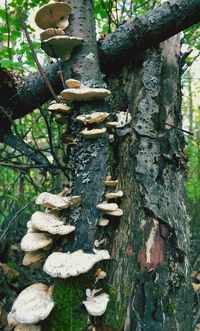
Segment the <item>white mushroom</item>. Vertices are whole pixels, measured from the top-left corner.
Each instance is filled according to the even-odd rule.
[[[21,245],[21,249],[24,251],[28,252],[35,251],[48,246],[52,243],[52,239],[49,234],[43,233],[28,233],[22,238]]]
[[[42,329],[40,325],[30,324],[19,324],[15,327],[14,331],[41,331]]]
[[[65,81],[65,84],[70,88],[79,88],[84,85],[82,84],[81,83],[81,82],[77,80],[73,79],[69,79]]]
[[[91,88],[84,86],[85,87],[76,88],[72,88],[66,89],[61,92],[61,96],[66,100],[73,101],[88,101],[96,99],[100,99],[110,95],[110,91],[104,88]]]
[[[97,296],[95,296],[96,293],[100,291],[101,290],[96,290],[90,291],[92,290],[88,289],[86,291],[87,300],[82,302],[86,308],[88,313],[93,316],[100,316],[104,314],[107,308],[107,305],[109,301],[109,295],[105,293],[103,293]]]
[[[108,225],[109,223],[109,219],[101,218],[103,219],[100,219],[98,224],[103,227]]]
[[[105,213],[111,216],[114,216],[119,217],[123,215],[123,210],[119,208],[118,209],[114,211],[107,212]]]
[[[45,52],[47,55],[53,58],[60,58],[66,61],[69,59],[75,47],[80,46],[82,42],[82,39],[78,37],[72,37],[64,35],[65,36],[58,36],[52,37],[43,41],[41,45],[41,47]]]
[[[62,112],[66,114],[68,114],[70,111],[71,109],[72,108],[63,103],[53,103],[49,105],[48,110],[54,112]]]
[[[85,124],[97,124],[101,123],[106,120],[106,119],[109,115],[109,113],[105,112],[95,112],[91,114],[83,114],[76,117],[77,122],[79,122]]]
[[[47,208],[55,208],[64,209],[69,208],[70,204],[69,198],[67,197],[62,197],[58,195],[46,192],[42,192],[35,200],[35,203],[39,205],[43,205]]]
[[[30,286],[25,289],[19,294],[12,307],[11,313],[18,322],[22,324],[34,324],[40,321],[45,319],[50,313],[54,306],[54,303],[51,297],[52,293],[52,287],[49,287],[42,283],[38,283]]]
[[[38,230],[47,232],[51,234],[67,235],[75,230],[75,226],[67,225],[69,224],[65,225],[64,223],[61,219],[54,215],[47,213],[37,211],[32,215],[31,220],[34,228],[38,229]]]
[[[95,139],[101,137],[103,133],[104,134],[107,131],[106,128],[95,129],[89,130],[86,128],[80,132],[80,136],[81,135],[86,138],[93,139]]]
[[[115,203],[108,203],[105,201],[101,202],[103,203],[97,205],[97,208],[105,212],[112,212],[118,209],[118,205]]]
[[[65,29],[68,27],[69,21],[68,23],[68,18],[71,12],[71,7],[69,4],[62,2],[52,2],[52,0],[49,4],[45,5],[39,9],[35,17],[35,21],[38,27],[42,29],[53,28],[57,27],[58,28]]]
[[[116,187],[118,184],[118,180],[111,180],[113,179],[109,180],[111,179],[107,180],[106,178],[105,182],[105,186],[110,187]]]
[[[77,276],[80,274],[85,273],[92,268],[94,264],[102,260],[106,259],[110,259],[109,251],[103,250],[95,251],[95,254],[89,253],[84,253],[81,249],[72,253],[68,253],[56,252],[52,253],[47,259],[44,265],[43,270],[48,274],[53,277],[68,278],[68,277]]]
[[[112,199],[116,199],[122,197],[123,197],[123,191],[122,191],[118,190],[120,191],[110,192],[106,193],[106,199],[109,199],[107,200]]]
[[[11,312],[9,312],[7,316],[7,320],[8,326],[12,328],[17,326],[19,323],[16,319],[13,313]]]
[[[45,258],[47,255],[47,253],[42,251],[36,251],[34,252],[27,252],[24,257],[22,263],[22,265],[27,266],[31,264],[37,263],[38,262]]]

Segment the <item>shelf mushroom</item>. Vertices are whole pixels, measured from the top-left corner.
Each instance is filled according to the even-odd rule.
[[[47,256],[47,252],[42,251],[38,250],[39,251],[27,252],[25,253],[22,263],[22,265],[27,266],[29,266],[30,265],[38,262],[45,258]]]
[[[22,238],[21,245],[21,249],[26,252],[30,252],[39,250],[40,249],[45,248],[51,244],[52,244],[52,239],[49,234],[43,233],[37,233],[33,232],[35,233],[28,233]]]
[[[40,34],[40,37],[41,41],[44,41],[52,37],[58,36],[65,35],[65,32],[63,30],[59,29],[51,28],[49,28],[47,29]]]
[[[79,88],[83,86],[84,86],[81,82],[75,79],[69,79],[65,81],[65,84],[70,88]]]
[[[105,181],[104,184],[105,182],[105,186],[110,187],[116,187],[118,184],[118,180],[111,180],[113,179],[109,176],[108,176]]]
[[[105,250],[94,250],[95,253],[86,253],[81,250],[79,250],[72,253],[68,253],[56,252],[52,253],[47,259],[44,265],[43,270],[48,274],[53,277],[67,278],[77,276],[88,271],[93,267],[95,263],[102,261],[100,260],[110,259],[109,251]]]
[[[68,4],[64,2],[52,2],[52,0],[49,4],[45,5],[38,10],[35,17],[35,21],[38,27],[42,29],[55,28],[65,29],[67,28],[69,24],[68,19],[71,12],[71,6]]]
[[[100,316],[104,314],[107,308],[107,305],[109,301],[109,295],[105,293],[99,294],[101,295],[95,295],[101,290],[96,290],[90,291],[92,290],[88,289],[86,291],[87,300],[82,302],[85,306],[88,313],[93,316]]]
[[[42,205],[47,208],[52,208],[52,209],[56,208],[61,209],[65,209],[73,207],[78,206],[82,203],[82,200],[81,196],[69,196],[67,197],[47,192],[43,192],[35,199],[35,203],[39,205]]]
[[[48,107],[48,110],[52,112],[61,112],[66,114],[70,113],[71,107],[70,107],[63,103],[56,103],[55,102],[51,103]]]
[[[38,211],[32,215],[31,220],[32,223],[34,228],[41,231],[47,232],[54,235],[56,234],[61,235],[66,235],[74,231],[75,230],[75,226],[72,226],[68,224],[64,224],[64,221],[63,221],[58,217],[54,215],[51,214]]]
[[[91,139],[95,139],[100,137],[107,131],[106,128],[94,129],[88,130],[90,129],[85,128],[84,130],[80,131],[80,135],[86,138]]]
[[[83,86],[79,88],[69,88],[64,90],[60,93],[63,98],[64,99],[70,101],[90,101],[96,99],[100,99],[104,98],[109,95],[110,95],[110,91],[104,88],[92,88],[85,86]]]
[[[117,199],[123,197],[123,192],[121,190],[117,190],[119,191],[111,192],[106,193],[106,199],[108,200],[113,199]]]
[[[109,113],[105,112],[95,112],[91,114],[83,114],[76,117],[76,121],[83,124],[98,124],[104,122],[109,115]]]
[[[97,205],[97,208],[101,210],[101,211],[108,212],[112,212],[118,209],[118,205],[115,203],[109,203],[105,201],[101,202],[103,203]]]
[[[15,327],[14,331],[41,331],[42,329],[40,325],[30,324],[19,324]]]
[[[18,296],[13,305],[11,310],[10,317],[11,318],[22,324],[35,324],[47,318],[54,306],[54,303],[52,299],[52,293],[53,287],[49,287],[42,283],[37,283],[28,287],[21,292]]]
[[[47,55],[53,58],[60,58],[63,60],[67,61],[70,57],[75,47],[80,46],[82,42],[82,38],[63,35],[65,36],[59,35],[61,36],[55,36],[47,39],[42,42],[41,47],[44,50]]]

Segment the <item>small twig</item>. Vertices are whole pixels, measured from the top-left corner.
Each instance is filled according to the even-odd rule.
[[[198,310],[195,317],[193,322],[192,327],[195,328],[197,324],[200,317],[200,306],[199,304]]]
[[[6,18],[6,22],[8,33],[7,44],[8,52],[9,60],[12,60],[12,56],[10,46],[11,33],[10,28],[9,18],[8,11],[8,0],[5,0],[5,4]]]
[[[1,240],[4,238],[10,227],[14,222],[16,220],[17,220],[21,213],[26,209],[30,207],[34,204],[34,201],[32,201],[16,212],[15,216],[9,221],[7,226],[4,230],[0,237],[0,241]]]
[[[3,166],[15,169],[22,170],[34,169],[38,169],[45,168],[43,169],[49,168],[49,165],[41,165],[43,164],[35,165],[30,165],[16,164],[12,163],[0,162],[0,166]]]
[[[194,136],[194,133],[192,133],[188,131],[177,127],[173,125],[166,122],[165,125],[167,125],[171,127],[173,127],[180,131],[187,133],[189,135]]]
[[[190,68],[200,55],[200,52],[198,52],[198,53],[192,60],[190,64],[186,65],[185,64],[185,68],[183,67],[181,75],[182,74],[183,74]]]
[[[23,29],[27,39],[28,43],[29,44],[32,56],[34,59],[40,73],[48,88],[53,97],[56,101],[57,102],[59,102],[59,100],[56,95],[45,73],[38,59],[35,51],[26,25],[22,15],[21,10],[18,10],[19,18],[21,22]]]

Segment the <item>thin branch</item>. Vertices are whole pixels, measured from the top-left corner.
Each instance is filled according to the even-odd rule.
[[[43,168],[44,169],[48,169],[49,167],[49,165],[37,164],[39,165],[27,165],[19,164],[11,163],[1,162],[0,160],[0,166],[3,166],[11,168],[20,170],[23,171],[21,170],[35,169],[39,169]]]
[[[6,18],[6,22],[8,33],[7,43],[8,53],[9,60],[12,60],[12,56],[10,46],[11,33],[10,28],[9,18],[8,11],[8,0],[5,0],[5,6]]]
[[[175,126],[166,122],[165,124],[171,127],[173,127],[180,131],[181,131],[189,135],[194,136],[194,133],[188,131],[177,127],[178,126]]]
[[[21,21],[22,26],[28,42],[31,52],[32,56],[34,59],[39,71],[47,86],[54,99],[57,101],[55,102],[59,102],[59,100],[56,95],[45,73],[38,59],[32,43],[28,30],[22,15],[21,10],[18,11],[20,21]]]
[[[15,221],[16,221],[24,210],[31,207],[34,203],[34,201],[33,201],[29,203],[19,210],[17,211],[13,218],[9,221],[7,226],[4,230],[0,237],[0,241],[1,240],[4,238],[10,227],[14,222]]]

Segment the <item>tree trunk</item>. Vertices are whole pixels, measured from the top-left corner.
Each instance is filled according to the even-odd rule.
[[[181,118],[180,107],[181,103],[180,80],[180,45],[179,36],[175,36],[162,44],[159,49],[152,49],[143,59],[139,59],[108,79],[112,94],[112,100],[111,104],[113,109],[121,110],[124,104],[123,100],[127,100],[127,107],[133,118],[130,132],[124,128],[124,132],[116,133],[116,139],[113,149],[116,160],[113,164],[114,171],[120,181],[120,187],[125,194],[122,206],[124,214],[118,225],[114,224],[115,232],[113,242],[112,257],[113,261],[109,280],[114,296],[106,315],[106,323],[117,330],[131,331],[142,330],[146,331],[175,330],[187,331],[192,329],[192,292],[190,284],[190,273],[188,260],[189,244],[188,219],[186,211],[186,194],[184,186],[187,159],[183,152],[184,144],[184,138],[181,129]]]

